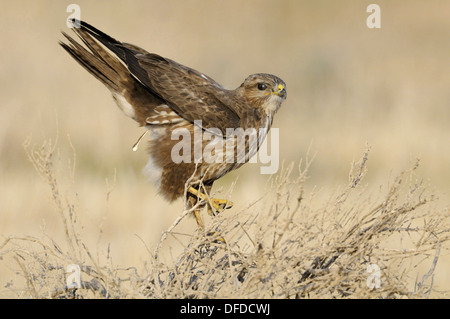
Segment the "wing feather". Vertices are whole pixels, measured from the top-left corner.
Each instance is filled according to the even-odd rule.
[[[240,128],[240,117],[233,108],[233,101],[232,92],[225,89],[211,78],[195,70],[182,65],[174,61],[146,51],[134,45],[118,41],[85,22],[80,20],[81,28],[113,52],[125,64],[132,76],[144,86],[152,95],[152,99],[160,100],[167,105],[181,117],[189,122],[200,121],[202,129],[218,128],[225,137],[226,128]],[[158,115],[146,109],[145,112],[148,117]],[[135,99],[141,97],[135,95],[131,96]],[[154,121],[158,121],[155,116]]]
[[[236,128],[240,126],[240,118],[230,105],[229,92],[211,78],[193,69],[184,66],[174,61],[167,59],[155,54],[138,54],[134,56],[139,66],[139,72],[132,72],[138,79],[142,83],[166,101],[169,106],[179,115],[190,122],[201,121],[202,128],[207,130],[213,128],[218,128],[222,133],[224,137],[226,133],[226,128]]]

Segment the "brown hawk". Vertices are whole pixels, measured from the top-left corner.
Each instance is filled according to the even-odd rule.
[[[150,134],[149,148],[150,156],[144,171],[166,199],[172,201],[184,195],[186,182],[189,181],[186,194],[192,206],[208,205],[210,209],[222,210],[229,207],[231,203],[224,200],[208,198],[208,195],[214,181],[247,162],[256,152],[271,126],[273,117],[286,97],[286,86],[283,80],[273,75],[260,73],[248,76],[240,86],[233,90],[226,89],[209,77],[195,70],[153,53],[148,52],[134,45],[118,41],[85,22],[72,19],[74,26],[73,30],[83,43],[85,47],[63,32],[69,43],[60,42],[61,46],[82,66],[110,90],[117,104],[122,111],[147,129]],[[199,131],[203,139],[187,138],[180,141],[178,132],[187,133],[194,137]],[[197,208],[194,212],[199,226],[204,227]],[[198,158],[198,149],[205,158]],[[184,160],[174,160],[174,154]]]

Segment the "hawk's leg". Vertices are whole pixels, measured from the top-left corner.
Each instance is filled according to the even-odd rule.
[[[203,193],[197,189],[191,186],[188,190],[189,193],[206,202],[208,206],[208,213],[213,216],[212,208],[215,208],[217,212],[220,212],[233,206],[233,202],[223,199],[209,198],[209,196]]]
[[[196,219],[197,224],[202,231],[204,230],[204,224],[201,217],[200,213],[200,209],[198,208],[194,210],[194,215]],[[189,200],[192,207],[195,206],[197,201],[196,198],[192,197],[189,197]]]
[[[219,200],[210,198],[205,194],[198,190],[191,186],[188,190],[188,199],[192,207],[196,205],[198,200],[202,200],[207,202],[208,208],[208,214],[213,215],[210,205],[214,205],[212,206],[219,211],[226,209],[231,208],[232,204],[230,201],[224,200],[219,199]],[[198,208],[194,210],[194,214],[198,226],[201,231],[204,231],[204,224],[200,214],[200,209]],[[212,236],[216,237],[214,241],[219,241],[223,243],[226,243],[225,239],[216,232],[209,232],[205,235]]]

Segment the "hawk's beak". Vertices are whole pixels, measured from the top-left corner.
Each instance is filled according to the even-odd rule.
[[[286,91],[285,86],[282,84],[278,84],[277,91],[272,92],[264,94],[267,95],[274,94],[279,96],[281,97],[285,97],[287,92]]]
[[[277,91],[272,93],[275,94],[281,97],[285,97],[286,95],[286,90],[284,85],[280,84],[279,84],[277,88]]]

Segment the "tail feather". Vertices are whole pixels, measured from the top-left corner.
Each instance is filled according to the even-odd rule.
[[[140,70],[134,55],[147,52],[136,46],[125,43],[121,43],[86,23],[80,21],[79,28],[74,27],[72,30],[82,40],[78,42],[73,38],[64,32],[62,32],[68,41],[59,43],[79,64],[108,88],[111,92],[119,108],[128,116],[135,120],[142,126],[148,125],[147,118],[157,115],[153,110],[158,106],[166,103],[161,97],[150,89],[143,85],[133,72],[133,68]],[[75,20],[71,21],[75,24]]]
[[[58,43],[85,69],[102,83],[109,89],[114,92],[117,92],[119,89],[119,85],[114,80],[115,78],[112,73],[113,71],[107,64],[99,60],[93,55],[88,51],[75,42],[71,37],[64,33],[67,38],[74,45],[69,45],[62,42]]]
[[[113,92],[121,92],[121,85],[129,80],[131,76],[127,68],[117,58],[96,42],[92,36],[82,28],[73,28],[73,30],[86,46],[89,50],[86,49],[65,32],[62,32],[71,44],[67,44],[60,41],[59,44],[82,66],[90,73],[104,84],[109,89]]]
[[[76,22],[79,24],[81,32],[87,33],[98,41],[114,53],[119,58],[123,61],[125,61],[126,55],[124,47],[122,43],[103,32],[94,27],[88,23],[83,21],[77,20],[73,20],[74,25]]]

